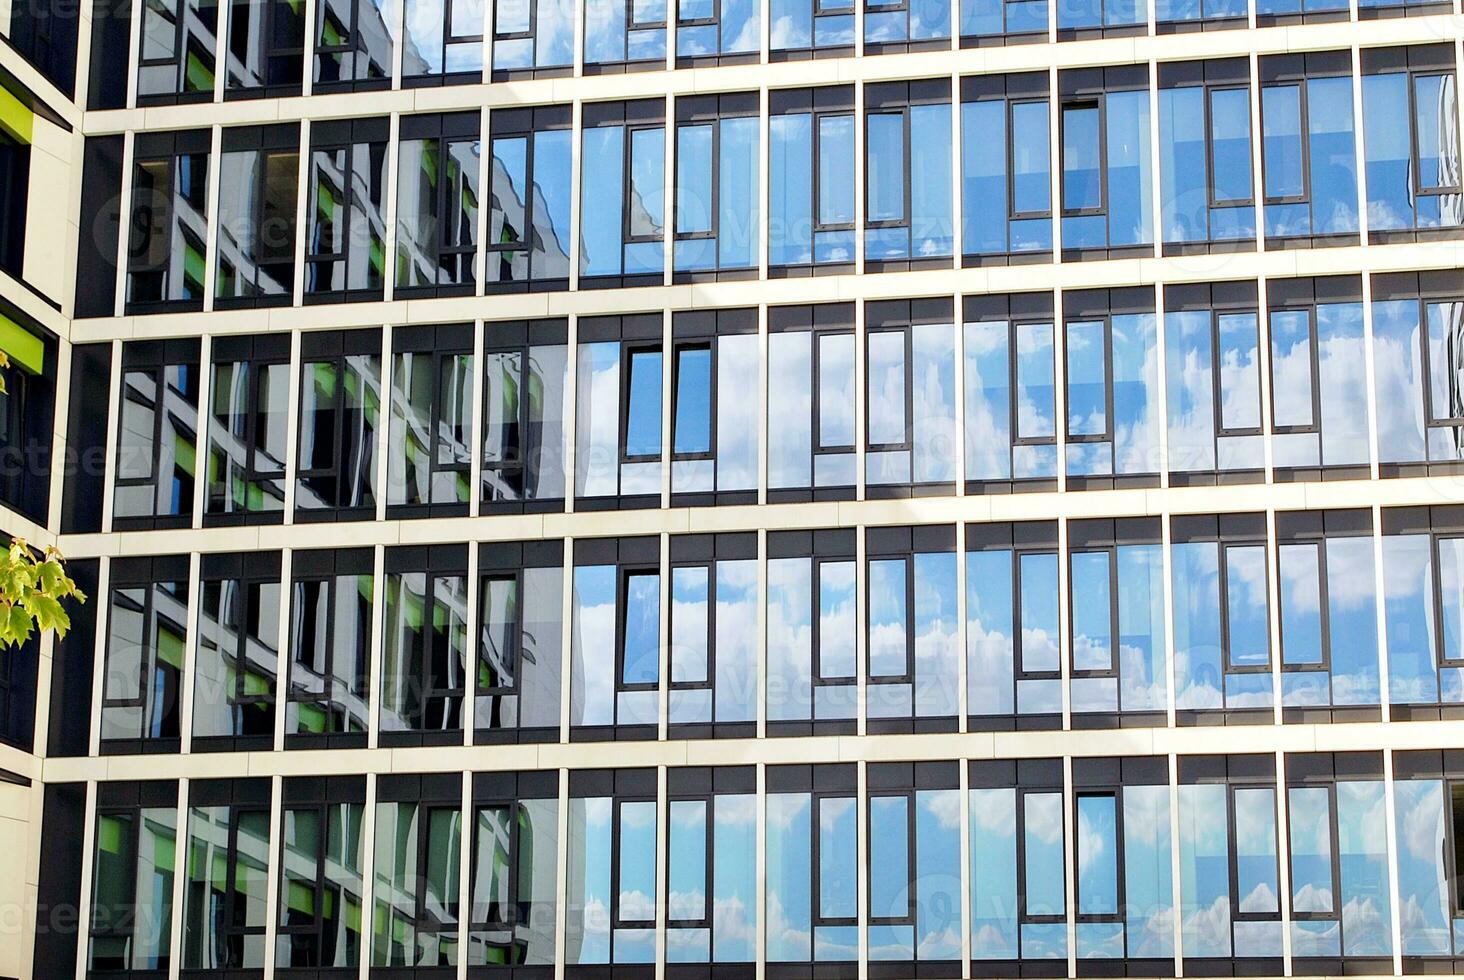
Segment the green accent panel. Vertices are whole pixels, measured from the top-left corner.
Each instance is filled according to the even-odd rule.
[[[110,816],[103,816],[98,820],[97,843],[97,848],[109,854],[118,855],[123,854],[123,823],[120,819]]]
[[[9,356],[11,363],[33,374],[40,374],[44,369],[44,341],[2,313],[0,313],[0,348]]]
[[[33,139],[34,114],[31,109],[7,89],[0,87],[0,128],[17,140],[26,144],[32,143]]]
[[[184,266],[185,276],[190,280],[200,284],[205,282],[205,257],[202,251],[190,245],[185,249],[184,260]]]
[[[157,653],[158,659],[182,672],[183,669],[184,655],[184,636],[167,628],[160,628],[158,633],[157,646]]]
[[[186,90],[192,92],[212,92],[214,87],[214,74],[211,66],[203,62],[194,52],[190,51],[187,57],[185,72]]]
[[[291,880],[288,884],[288,893],[286,897],[286,904],[289,909],[313,917],[314,913],[314,889],[300,882]]]
[[[186,473],[195,474],[196,452],[194,443],[179,433],[175,432],[174,439],[175,464]]]
[[[327,716],[319,706],[300,702],[297,706],[300,730],[307,733],[320,734],[325,733]]]
[[[246,696],[266,695],[270,693],[270,679],[254,671],[247,671],[244,678],[244,692]]]

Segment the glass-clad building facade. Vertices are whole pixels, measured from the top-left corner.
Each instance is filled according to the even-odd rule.
[[[0,656],[1,903],[27,910],[0,948],[0,978],[94,980],[959,980],[972,978],[1381,976],[1464,973],[1464,182],[1461,9],[1451,0],[97,0],[78,18],[17,3],[0,57],[0,211],[0,530],[61,549],[87,598],[70,628]]]

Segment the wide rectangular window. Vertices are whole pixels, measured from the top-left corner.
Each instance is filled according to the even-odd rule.
[[[584,169],[581,176],[580,247],[580,282],[582,286],[661,285],[664,265],[666,204],[665,101],[651,99],[624,103],[593,103],[585,106],[580,136],[582,159],[596,161],[596,166]]]
[[[973,761],[968,763],[970,862],[969,866],[972,975],[1001,976],[1012,973],[1011,961],[1050,961],[1032,971],[1061,970],[1068,954],[1064,827],[1063,767],[1061,759],[1025,759],[1013,761]]]
[[[472,780],[473,834],[470,884],[471,892],[467,960],[470,967],[514,967],[513,976],[538,976],[540,971],[552,971],[555,959],[557,898],[559,775],[552,772],[475,773]]]
[[[856,730],[857,688],[857,582],[856,541],[854,528],[811,531],[772,532],[767,537],[767,689],[767,731],[769,735],[851,734]]]
[[[786,61],[845,55],[851,52],[855,41],[855,27],[854,0],[772,0],[770,14],[770,58],[774,61]]]
[[[332,302],[380,298],[386,273],[385,234],[385,190],[388,123],[387,118],[321,121],[311,125],[311,156],[305,290],[309,302]]]
[[[616,975],[639,980],[651,976],[656,957],[656,906],[662,893],[656,872],[657,812],[657,773],[655,769],[576,770],[569,774],[567,864],[568,882],[566,933],[567,977],[602,976],[602,972],[577,970],[580,966],[640,964],[643,970],[616,970]]]
[[[462,900],[461,858],[463,809],[462,777],[457,773],[423,775],[385,775],[378,777],[376,794],[371,963],[374,968],[452,966],[458,962],[458,922]]]
[[[1464,829],[1464,775],[1457,751],[1401,752],[1394,754],[1394,777],[1391,788],[1397,814],[1396,837],[1399,906],[1410,911],[1400,919],[1403,973],[1423,973],[1459,959],[1464,937],[1464,909],[1460,909],[1458,881],[1461,870],[1459,835]]]
[[[308,331],[301,335],[301,400],[297,433],[298,453],[295,492],[295,520],[301,522],[374,518],[378,490],[376,488],[377,432],[382,420],[381,331],[372,329],[335,332]]]
[[[237,751],[272,749],[279,669],[280,618],[282,611],[280,552],[253,552],[244,554],[211,554],[203,556],[199,594],[198,643],[194,663],[192,717],[192,751]]]
[[[304,5],[284,0],[229,0],[229,50],[226,60],[225,98],[277,98],[298,95],[301,90],[306,29]]]
[[[854,263],[854,192],[855,128],[853,87],[845,87],[770,91],[769,146],[769,203],[768,223],[770,275],[848,271]]]
[[[783,927],[768,929],[765,954],[770,975],[788,975],[794,964],[833,963],[853,964],[859,957],[859,902],[856,880],[861,861],[858,844],[858,788],[856,767],[850,763],[829,765],[769,766],[766,771],[766,900],[769,918]]]
[[[357,967],[362,957],[364,821],[366,794],[365,777],[293,777],[283,779],[279,877],[278,921],[275,960],[277,977],[288,975],[286,971]]]
[[[1464,190],[1461,185],[1455,50],[1449,44],[1363,50],[1362,55],[1363,138],[1370,242],[1409,241],[1448,233],[1443,229],[1457,229],[1464,220]]]
[[[867,866],[869,870],[867,939],[870,961],[882,972],[897,968],[917,976],[928,970],[958,971],[961,954],[960,928],[962,900],[959,875],[960,849],[960,799],[958,762],[924,762],[910,763],[871,763],[866,768],[868,834]]]
[[[110,562],[110,598],[104,656],[100,712],[101,751],[106,754],[176,751],[179,743],[184,657],[187,640],[189,576],[187,555],[152,558],[121,558]]]
[[[569,234],[572,187],[570,163],[573,134],[570,128],[571,107],[563,105],[495,110],[490,117],[491,150],[484,286],[490,292],[547,291],[567,289],[572,245]]]
[[[399,123],[396,217],[395,296],[446,296],[471,295],[474,290],[479,208],[479,161],[482,147],[479,135],[479,112],[470,112],[433,116],[406,116]]]
[[[1160,146],[1161,222],[1165,254],[1233,249],[1253,242],[1256,228],[1252,167],[1249,64],[1244,58],[1211,61],[1168,63],[1160,67],[1158,102]]]
[[[666,963],[744,964],[750,969],[756,957],[756,931],[758,914],[756,848],[758,802],[754,766],[710,768],[679,768],[668,774],[667,835],[667,910]],[[678,967],[668,967],[667,974],[677,976]]]
[[[867,529],[865,549],[867,558],[866,713],[870,733],[955,730],[958,711],[959,650],[954,526],[935,526],[909,528],[887,527]]]
[[[1208,30],[1241,28],[1246,26],[1249,3],[1245,0],[1155,0],[1156,31],[1161,34],[1169,34]]]
[[[1079,0],[1074,3],[1058,3],[1055,7],[1057,19],[1057,35],[1059,40],[1067,40],[1136,35],[1146,33],[1148,8],[1147,0]]]
[[[1256,21],[1258,26],[1265,26],[1345,21],[1349,19],[1349,5],[1341,0],[1255,0]]]
[[[971,76],[961,79],[962,248],[964,265],[979,265],[1041,260],[1052,252],[1052,235],[1049,81],[1046,73]]]
[[[1372,518],[1368,510],[1279,512],[1276,522],[1283,708],[1286,721],[1377,719],[1379,698],[1378,636]]]
[[[1049,0],[959,0],[959,27],[961,48],[1029,43],[1039,43],[1047,40],[1049,24]]]
[[[865,313],[866,364],[866,433],[865,478],[871,496],[902,496],[918,485],[922,493],[955,482],[957,449],[955,371],[955,332],[950,298],[867,302]]]
[[[1121,720],[1118,715],[1149,716],[1150,723],[1162,722],[1168,703],[1167,629],[1165,623],[1161,528],[1158,519],[1136,518],[1114,520],[1072,521],[1068,527],[1071,654],[1070,671],[1070,698],[1075,727],[1114,727],[1135,722]]]
[[[291,125],[231,128],[223,130],[216,243],[215,309],[289,305],[294,291],[299,171],[299,129]]]
[[[1324,478],[1334,473],[1339,478],[1366,476],[1369,457],[1363,313],[1360,278],[1341,276],[1313,279],[1269,280],[1267,284],[1273,465],[1295,479],[1315,479],[1319,467]]]
[[[1134,972],[1163,972],[1171,967],[1174,954],[1173,910],[1173,877],[1168,762],[1162,757],[1074,759],[1072,764],[1077,958],[1081,961],[1128,959]]]
[[[967,525],[966,532],[966,637],[968,730],[975,731],[1054,728],[1061,726],[1062,702],[1059,567],[1057,526],[1053,523]]]
[[[189,781],[187,862],[184,892],[182,969],[185,974],[196,971],[217,977],[221,971],[262,970],[266,959],[267,896],[270,841],[270,781],[266,779],[210,779]]]
[[[1055,490],[1057,473],[1056,362],[1052,293],[971,296],[963,298],[965,477],[967,493],[1005,493],[1018,487]]]
[[[1178,765],[1178,810],[1181,946],[1187,975],[1201,975],[1231,968],[1227,960],[1233,960],[1236,974],[1280,970],[1283,946],[1280,904],[1275,758],[1269,755],[1237,755],[1233,756],[1181,756]]]
[[[1265,460],[1262,421],[1260,346],[1256,284],[1247,282],[1167,285],[1164,290],[1167,406],[1168,465],[1171,485],[1252,482],[1262,478]]]
[[[126,311],[130,313],[201,310],[204,293],[207,288],[204,266],[208,235],[207,198],[210,135],[206,129],[179,132],[140,134],[134,144],[131,211],[127,226],[131,232],[128,246]]]
[[[575,474],[575,495],[594,508],[656,506],[661,491],[664,454],[662,440],[663,383],[662,340],[665,320],[660,313],[636,315],[580,318],[577,323],[577,374]]]
[[[389,88],[392,73],[393,53],[398,29],[394,3],[389,0],[321,0],[317,8],[313,92],[344,91],[375,91]]]
[[[290,336],[282,333],[260,335],[218,337],[213,342],[207,470],[206,524],[245,523],[279,523],[284,506],[290,376]]]
[[[215,82],[215,53],[218,18],[218,0],[141,0],[141,22],[138,34],[136,93],[138,105],[158,105],[212,101]],[[108,11],[106,16],[128,18],[125,12]]]
[[[561,509],[566,489],[565,461],[568,437],[566,403],[570,380],[566,320],[494,322],[488,330],[484,353],[483,414],[482,511],[487,512],[532,512]]]
[[[676,45],[676,63],[678,68],[756,62],[760,51],[759,4],[751,0],[677,0]]]
[[[1259,514],[1229,514],[1217,516],[1173,517],[1170,565],[1173,596],[1176,707],[1181,714],[1180,722],[1269,721],[1274,703],[1273,665],[1270,653],[1269,600],[1265,517]]]
[[[484,0],[404,0],[402,87],[417,87],[439,85],[474,84],[481,83],[484,57]]]
[[[462,743],[463,699],[467,692],[468,586],[466,575],[466,545],[388,548],[385,561],[382,686],[380,693],[381,742],[388,745],[438,745]]]
[[[1061,191],[1061,248],[1076,258],[1144,257],[1150,255],[1154,236],[1150,110],[1147,67],[1142,65],[1091,69],[1075,69],[1059,72]]]
[[[757,541],[752,534],[676,535],[670,540],[669,663],[669,721],[672,737],[747,737],[755,735],[757,671]]]
[[[1096,488],[1157,485],[1160,466],[1157,337],[1153,290],[1148,287],[1122,289],[1063,292],[1064,328],[1063,354],[1066,386],[1066,466],[1069,488]]]
[[[579,539],[574,542],[573,594],[571,612],[571,639],[570,736],[572,740],[607,740],[656,737],[659,713],[661,595],[660,542],[654,537],[615,539]]]
[[[574,0],[493,0],[493,29],[492,76],[494,81],[528,77],[547,77],[571,74],[574,57]]]
[[[757,310],[677,311],[673,318],[673,352],[671,387],[671,455],[672,505],[756,503],[758,440],[757,398],[751,396],[760,386]]]
[[[585,0],[585,19],[584,63],[586,74],[664,69],[667,55],[667,0]]]
[[[676,100],[673,269],[678,281],[750,277],[758,263],[760,194],[758,92],[708,96],[684,96]]]
[[[482,743],[559,741],[564,576],[562,541],[486,543],[481,546],[479,561],[478,633],[474,711],[475,742]]]
[[[285,723],[286,747],[360,747],[366,744],[374,587],[374,554],[368,548],[332,551],[294,551],[291,562],[291,577],[288,692]]]
[[[865,124],[865,271],[899,271],[914,268],[948,268],[953,245],[951,85],[947,79],[872,84],[864,88]]]
[[[178,783],[153,781],[149,782],[104,782],[98,783],[92,868],[92,900],[87,961],[88,976],[166,976],[172,961],[171,953],[174,881],[176,853]]]
[[[1260,59],[1264,224],[1267,249],[1356,243],[1358,228],[1358,202],[1350,51],[1265,56]]]
[[[183,527],[191,524],[197,473],[199,340],[197,339],[128,342],[123,345],[116,463],[113,496],[113,527],[117,529]]]
[[[852,499],[857,477],[855,447],[856,410],[850,393],[856,389],[856,349],[853,304],[829,304],[815,306],[771,307],[768,311],[767,369],[768,495],[770,502],[817,499]]]
[[[1289,860],[1292,969],[1317,974],[1328,971],[1389,972],[1392,960],[1391,895],[1382,754],[1359,752],[1331,754],[1289,754],[1286,761]],[[1369,915],[1354,915],[1353,909],[1369,909]]]
[[[951,29],[951,4],[942,0],[864,0],[864,55],[948,49]]]
[[[471,492],[471,416],[475,397],[473,324],[394,328],[392,334],[391,418],[387,436],[387,504],[390,517],[465,516]]]

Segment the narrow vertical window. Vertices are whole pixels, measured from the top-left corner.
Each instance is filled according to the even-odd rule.
[[[212,345],[212,374],[210,384],[210,418],[207,451],[208,478],[205,517],[206,524],[273,523],[280,521],[284,505],[288,426],[290,337],[282,333],[255,336],[221,337]]]
[[[382,422],[381,332],[374,330],[302,333],[301,341],[301,390],[297,439],[298,453],[295,490],[295,518],[298,522],[374,518],[377,493],[378,430]]]
[[[282,799],[277,932],[275,963],[277,970],[300,969],[357,968],[363,956],[364,832],[366,789],[364,776],[290,777],[283,780]]]
[[[1042,72],[1000,76],[974,76],[961,79],[962,240],[964,265],[1006,264],[1022,253],[1024,262],[1052,252],[1051,176],[1048,79]]]
[[[270,785],[268,779],[192,780],[189,785],[187,864],[183,914],[184,936],[182,967],[184,975],[194,971],[258,970],[264,968],[269,853]]]
[[[756,715],[753,693],[756,686],[756,539],[749,535],[724,534],[679,536],[671,538],[670,597],[668,619],[670,689],[668,714],[672,737],[745,737],[754,734]]]
[[[1110,68],[1069,70],[1059,73],[1061,178],[1061,248],[1074,258],[1144,256],[1151,254],[1154,233],[1148,73],[1143,65]]]
[[[100,711],[101,752],[121,754],[175,750],[180,737],[183,674],[188,625],[188,571],[186,558],[172,557],[117,559],[110,565],[110,594]]]
[[[661,314],[642,315],[581,318],[577,325],[577,358],[576,496],[597,507],[652,507],[659,499],[665,455],[662,447],[663,342],[664,320]]]
[[[291,576],[288,696],[285,725],[286,747],[364,746],[366,742],[374,587],[374,556],[368,548],[336,551],[294,551],[291,562]]]
[[[949,83],[938,79],[919,82],[884,83],[867,87],[864,95],[866,138],[865,181],[865,255],[867,271],[889,271],[929,267],[948,268],[953,242],[953,223],[951,210],[952,126]]]
[[[478,113],[459,113],[440,116],[407,116],[400,121],[396,199],[395,296],[437,296],[470,295],[474,289],[480,200],[479,161],[482,152]]]
[[[1120,290],[1071,291],[1064,293],[1064,365],[1066,373],[1066,464],[1069,488],[1131,485],[1150,486],[1157,484],[1159,427],[1158,415],[1157,334],[1153,292],[1146,287]]]
[[[477,653],[474,711],[475,742],[482,743],[558,741],[559,733],[562,649],[563,550],[560,541],[484,544],[480,550]]]
[[[279,668],[279,643],[282,607],[279,552],[258,552],[245,554],[211,555],[202,563],[197,646],[194,663],[191,746],[194,751],[272,749]]]
[[[319,122],[312,125],[308,230],[305,284],[307,302],[337,302],[380,297],[386,274],[385,184],[388,121],[384,118]],[[329,3],[321,3],[324,12]]]
[[[767,557],[767,734],[849,733],[855,730],[856,656],[856,603],[855,538],[852,529],[810,532],[778,532],[769,535]]]
[[[178,783],[152,781],[135,783],[105,782],[98,785],[92,867],[92,911],[86,964],[89,975],[167,973],[173,961],[171,955],[174,881],[176,858]]]
[[[470,883],[471,896],[467,960],[470,967],[520,967],[552,969],[555,957],[556,878],[558,867],[558,774],[554,772],[476,773],[473,780],[473,848]]]
[[[665,190],[665,103],[659,99],[634,102],[593,104],[584,115],[581,143],[582,158],[598,161],[596,167],[585,169],[581,177],[580,273],[582,286],[660,285],[664,264]]]
[[[375,91],[389,88],[392,72],[393,52],[396,42],[396,17],[392,4],[386,0],[322,0],[317,9],[315,31],[314,92],[335,91]]]
[[[286,125],[225,129],[223,137],[219,181],[219,203],[214,290],[216,309],[286,305],[293,301],[299,172],[299,129]]]
[[[123,345],[117,447],[113,495],[113,526],[117,529],[179,527],[191,524],[197,479],[199,343],[195,340],[127,342]]]
[[[1160,135],[1161,222],[1165,254],[1233,249],[1255,236],[1255,212],[1252,187],[1249,65],[1242,59],[1167,64],[1160,72],[1158,103]]]
[[[676,102],[675,178],[673,268],[680,279],[688,281],[698,278],[745,278],[758,263],[759,230],[757,220],[760,198],[758,97],[756,93],[679,97]]]
[[[147,133],[136,139],[134,147],[131,211],[128,222],[131,231],[128,247],[126,312],[137,313],[201,310],[207,284],[204,270],[208,233],[208,178],[210,138],[206,129],[173,133]]]
[[[851,499],[855,481],[855,408],[849,394],[856,384],[855,365],[854,309],[850,304],[833,304],[809,307],[775,307],[768,310],[768,474],[769,500]]]
[[[1314,247],[1355,242],[1358,229],[1358,208],[1350,52],[1340,51],[1263,57],[1260,62],[1264,221],[1267,248]]]
[[[606,740],[655,737],[659,713],[661,595],[659,541],[655,538],[580,540],[575,545],[571,617],[571,643],[570,736],[572,740]]]
[[[484,351],[482,501],[483,512],[560,510],[565,493],[566,396],[570,380],[567,347],[567,323],[563,320],[494,323]]]
[[[466,549],[462,546],[443,546],[390,548],[386,555],[381,689],[379,693],[383,745],[441,745],[461,743],[466,682],[468,629],[467,612]]]
[[[379,777],[376,792],[371,959],[372,967],[453,966],[459,961],[458,924],[463,896],[460,861],[463,817],[461,775],[452,773],[417,776],[392,775]]]
[[[402,327],[392,330],[393,347],[391,417],[388,433],[387,505],[390,515],[409,517],[465,514],[470,497],[471,414],[475,396],[472,324],[431,327]]]
[[[658,831],[657,806],[657,773],[653,768],[570,772],[567,862],[568,889],[565,936],[567,964],[573,974],[577,967],[603,965],[645,965],[648,971],[657,959],[656,907],[661,898],[656,865]],[[632,976],[641,976],[638,971],[625,971]]]
[[[485,288],[492,293],[567,289],[571,246],[569,227],[572,188],[569,164],[572,138],[570,106],[551,106],[528,109],[507,109],[494,112],[490,119],[491,147],[486,247]]]

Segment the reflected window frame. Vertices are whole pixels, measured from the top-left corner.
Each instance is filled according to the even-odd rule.
[[[300,411],[297,424],[301,433],[312,427],[312,413],[329,414],[332,424],[325,434],[331,441],[331,467],[307,466],[305,438],[297,438],[294,521],[301,523],[374,519],[379,494],[375,484],[384,398],[381,367],[382,334],[379,328],[328,332],[304,332],[301,339]],[[306,393],[315,382],[314,375],[317,369],[329,371],[335,385],[329,404],[307,410]],[[354,409],[350,406],[347,379],[351,374],[360,379],[362,404]],[[308,493],[314,480],[335,484],[335,495],[328,497]],[[360,412],[360,426],[352,425],[351,411]],[[301,500],[320,499],[320,506],[302,505]]]
[[[345,909],[352,904],[348,886],[355,884],[354,904],[359,912],[364,901],[363,862],[367,841],[363,830],[367,800],[365,776],[286,777],[282,784],[279,859],[276,874],[279,885],[276,966],[282,972],[295,964],[291,939],[301,937],[300,952],[312,962],[302,965],[320,967],[337,965],[354,968],[360,963],[368,938],[358,930],[351,934]],[[310,922],[288,921],[300,911],[288,903],[290,841],[285,828],[291,814],[311,814],[320,832],[314,842],[313,902]],[[330,938],[336,962],[325,963],[325,949],[331,922],[321,911],[327,907],[327,888],[336,901],[336,924],[345,928],[346,947],[334,947],[335,935]],[[344,872],[339,880],[332,877],[328,869],[335,864]],[[355,854],[347,852],[352,837],[355,843]]]
[[[294,551],[291,562],[290,595],[289,672],[285,682],[287,689],[285,747],[361,747],[366,744],[369,719],[370,672],[373,653],[370,632],[375,603],[375,557],[371,549],[343,549],[334,551]],[[338,658],[344,652],[338,644],[342,632],[338,622],[341,601],[340,590],[351,579],[363,579],[370,590],[362,629],[356,633],[355,666],[350,668],[356,682],[354,690],[346,684]],[[323,689],[316,695],[295,680],[296,673],[310,671],[306,659],[311,651],[297,645],[306,640],[303,618],[305,614],[304,589],[311,586],[318,588],[325,603],[326,623],[316,625],[316,631],[324,636],[325,666],[318,679]],[[312,704],[327,717],[345,725],[312,734],[301,721],[292,727],[289,723],[291,714],[299,718],[298,705]]]
[[[538,243],[543,237],[540,221],[551,221],[552,216],[539,215],[541,201],[548,208],[546,196],[541,189],[545,169],[536,163],[539,140],[547,134],[564,134],[573,141],[571,105],[555,105],[520,109],[500,109],[490,113],[489,136],[489,186],[484,193],[487,216],[485,251],[484,291],[489,294],[504,293],[564,291],[568,289],[572,247],[567,226],[557,229],[561,256],[557,259]],[[523,226],[511,240],[507,240],[508,222],[500,216],[504,213],[495,183],[499,154],[497,146],[522,140],[524,159],[523,187],[513,189],[524,193],[522,204]],[[494,269],[495,264],[511,270],[515,255],[526,254],[528,271],[524,279],[506,278]],[[570,185],[562,188],[565,204],[573,197],[573,177],[566,172]],[[551,222],[542,226],[556,232]],[[513,176],[509,174],[506,183],[512,186]],[[495,237],[494,226],[500,227]]]
[[[479,135],[480,113],[473,112],[401,117],[396,147],[398,161],[396,195],[396,252],[393,296],[400,298],[470,296],[476,291],[479,228],[482,203],[479,166],[483,145]],[[405,204],[411,195],[411,185],[427,177],[427,169],[423,163],[431,152],[437,160],[435,186],[417,186],[423,192],[414,196],[420,212],[404,217]],[[466,145],[474,169],[457,166],[459,184],[451,181],[453,165]],[[407,143],[421,143],[422,151],[414,174],[408,165]],[[410,225],[431,229],[432,241],[410,241],[418,236],[402,233]],[[414,257],[408,247],[415,243],[422,251]]]
[[[283,521],[288,464],[287,445],[268,446],[270,435],[284,436],[290,399],[291,337],[286,333],[236,337],[216,337],[212,342],[209,389],[207,453],[208,476],[204,504],[204,527],[275,524]],[[231,390],[224,392],[219,383],[227,373]],[[283,391],[282,397],[271,392],[276,385]],[[276,448],[281,455],[277,459],[271,454]],[[279,412],[271,410],[277,398]],[[240,423],[244,431],[234,431]]]
[[[151,451],[135,461],[148,467],[147,475],[124,476],[122,457],[128,448],[120,434],[112,470],[113,488],[112,527],[117,530],[179,528],[192,525],[195,494],[200,492],[196,461],[200,420],[198,412],[200,342],[196,339],[123,342],[118,402],[119,432],[124,430],[128,404],[135,402],[152,415],[149,437]],[[121,514],[119,507],[119,491],[151,489],[149,514]],[[176,494],[165,491],[165,462],[172,462]],[[151,404],[143,403],[148,393],[128,380],[135,375],[139,384],[151,386]],[[185,443],[167,437],[181,432],[190,436]],[[195,459],[188,461],[182,451],[191,451]],[[195,468],[193,474],[186,471],[189,464]]]

